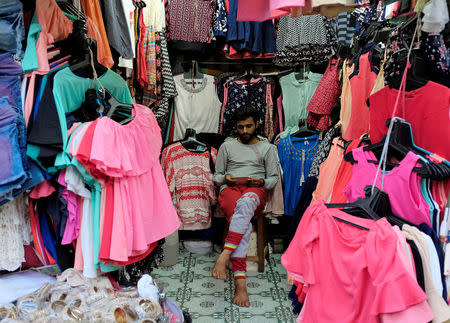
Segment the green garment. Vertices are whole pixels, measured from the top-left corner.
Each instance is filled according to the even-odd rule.
[[[35,12],[31,21],[27,38],[27,45],[22,63],[22,67],[24,74],[35,70],[39,67],[38,63],[36,47],[37,41],[39,37],[40,33],[42,29],[38,22],[36,12]]]
[[[308,105],[323,75],[321,74],[310,72],[306,72],[303,77],[297,80],[294,72],[280,78],[280,82],[283,97],[282,100],[285,124],[284,130],[280,135],[281,139],[299,130],[298,124],[300,120],[305,120],[305,123],[309,112],[306,108]]]
[[[124,79],[119,75],[109,69],[101,76],[96,80],[81,77],[76,75],[68,67],[55,74],[53,92],[62,133],[64,151],[67,151],[67,131],[66,114],[78,109],[85,100],[85,93],[88,89],[93,88],[97,90],[102,86],[107,89],[118,101],[123,103],[132,104],[133,100]],[[54,165],[59,169],[65,167],[69,164],[71,159],[66,152],[58,154]]]

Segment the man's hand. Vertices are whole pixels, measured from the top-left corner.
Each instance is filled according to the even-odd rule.
[[[248,186],[251,187],[260,187],[264,186],[264,179],[256,178],[250,178],[248,182]]]
[[[225,177],[225,183],[229,186],[234,186],[236,185],[236,181],[234,180],[232,175],[230,174],[226,174]]]

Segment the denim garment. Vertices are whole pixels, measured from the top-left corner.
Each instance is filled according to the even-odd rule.
[[[1,149],[0,156],[0,197],[8,198],[8,199],[12,198],[12,190],[19,187],[26,181],[27,177],[22,165],[17,133],[16,122],[18,116],[16,112],[7,104],[5,100],[0,100],[0,145]]]
[[[0,3],[0,50],[12,53],[18,57],[23,59],[24,52],[22,48],[22,44],[25,34],[23,19],[23,10],[22,3],[18,0],[2,0]]]
[[[19,188],[14,190],[9,197],[0,197],[0,206],[6,203],[20,194],[38,184],[44,180],[42,172],[39,168],[26,154],[27,145],[26,140],[26,127],[23,115],[20,87],[20,77],[22,74],[22,68],[14,59],[10,53],[0,54],[0,101],[2,105],[9,104],[12,110],[16,113],[17,117],[15,121],[16,125],[18,142],[22,166],[27,175],[27,181]]]

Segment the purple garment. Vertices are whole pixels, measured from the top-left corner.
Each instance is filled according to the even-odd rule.
[[[64,189],[62,193],[62,198],[66,201],[68,213],[68,217],[66,223],[63,237],[61,243],[63,245],[69,244],[78,238],[81,224],[80,203],[79,197],[73,192],[66,189]],[[66,171],[64,168],[61,172],[58,178],[58,183],[67,188],[67,184],[65,180],[65,175]]]
[[[22,74],[22,68],[14,59],[11,53],[0,54],[0,97],[6,97],[6,100],[10,107],[16,114],[15,121],[12,123],[16,129],[16,135],[20,152],[19,156],[16,160],[17,163],[22,163],[22,166],[26,174],[26,181],[17,188],[4,195],[0,194],[0,206],[8,202],[25,191],[42,182],[44,179],[42,172],[36,164],[30,160],[26,153],[27,148],[26,137],[27,132],[23,115],[20,87],[20,78]]]

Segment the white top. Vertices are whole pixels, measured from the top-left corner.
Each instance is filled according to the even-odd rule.
[[[175,113],[174,114],[174,141],[184,139],[186,128],[193,128],[197,133],[203,132],[218,133],[219,118],[221,107],[221,103],[215,90],[214,77],[205,74],[201,83],[196,83],[194,87],[185,81],[183,73],[174,77],[176,88],[178,94],[174,100]]]
[[[160,32],[166,27],[165,22],[165,9],[163,0],[145,0],[146,6],[142,10],[143,14],[143,18],[145,26],[152,26],[155,32]]]
[[[14,271],[20,267],[22,262],[25,261],[24,248],[24,244],[30,244],[30,238],[31,228],[30,221],[30,217],[28,213],[27,199],[24,195],[20,195],[10,202],[0,206],[0,270]]]
[[[422,235],[425,239],[426,240],[430,256],[431,270],[432,277],[435,288],[440,295],[443,291],[443,287],[441,277],[440,264],[437,252],[433,242],[431,238],[426,234],[422,232],[421,233]]]
[[[437,34],[443,31],[446,25],[449,20],[449,14],[447,5],[445,0],[431,0],[426,3],[423,10],[424,16],[422,19],[423,25],[421,30],[430,33]]]

